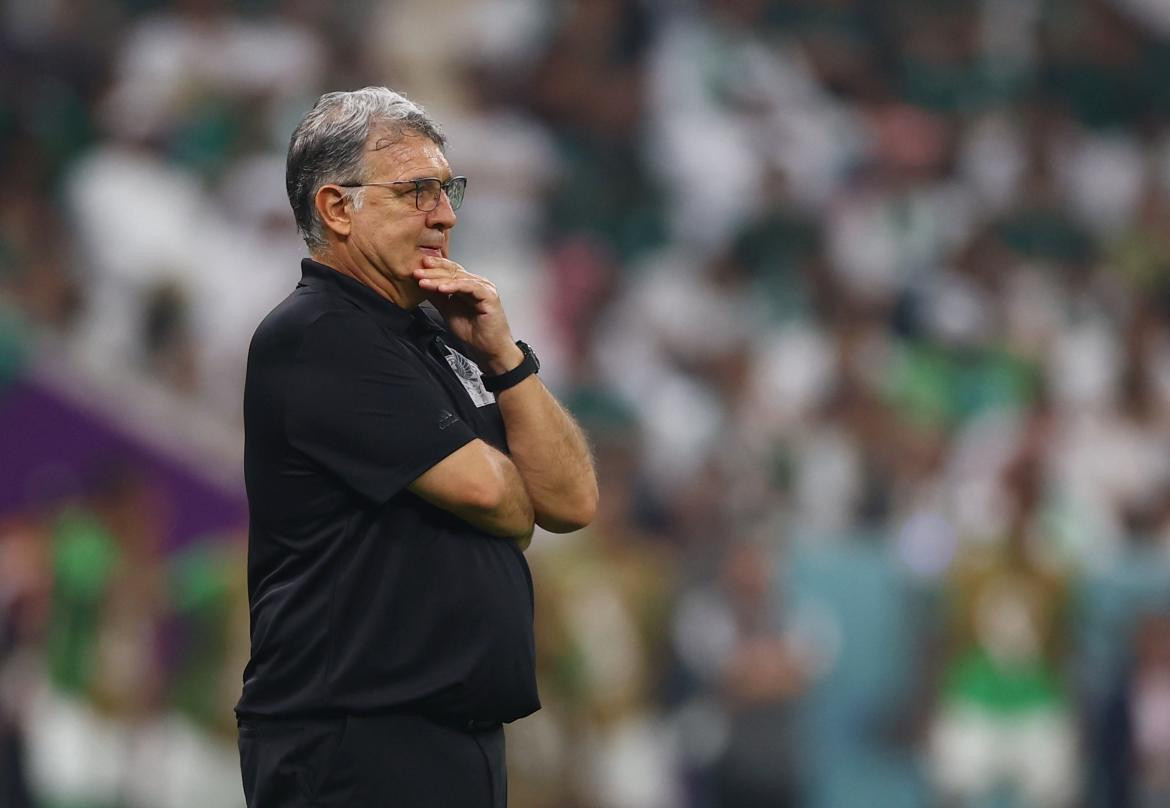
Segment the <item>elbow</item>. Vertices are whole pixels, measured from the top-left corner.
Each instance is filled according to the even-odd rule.
[[[578,529],[590,525],[596,516],[599,502],[599,493],[595,479],[582,494],[577,505],[574,515],[574,519],[578,524]]]
[[[536,521],[544,529],[553,533],[569,533],[586,527],[593,521],[597,513],[599,494],[595,481],[571,497],[565,497],[559,503],[555,513],[539,514]]]
[[[465,489],[463,495],[465,505],[477,511],[484,513],[492,513],[501,509],[507,499],[508,489],[506,482],[501,474],[497,473],[483,475]]]
[[[467,505],[482,515],[492,527],[491,532],[509,538],[531,535],[535,521],[535,513],[522,485],[517,486],[505,473],[484,474],[465,494]]]

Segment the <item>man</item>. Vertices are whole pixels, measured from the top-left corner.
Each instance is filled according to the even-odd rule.
[[[443,153],[444,136],[419,106],[384,87],[323,95],[292,134],[287,163],[287,189],[297,223],[313,257],[302,262],[301,284],[259,325],[250,347],[245,394],[245,474],[250,506],[249,583],[252,649],[238,710],[244,788],[250,808],[309,806],[504,806],[506,795],[502,724],[539,709],[534,672],[531,577],[523,555],[536,525],[561,533],[584,527],[594,515],[598,491],[589,451],[580,429],[540,382],[532,349],[514,341],[494,286],[449,259],[449,242],[467,180],[453,175]]]

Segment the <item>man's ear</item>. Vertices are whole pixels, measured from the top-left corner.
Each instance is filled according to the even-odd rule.
[[[352,208],[349,204],[350,196],[346,189],[335,185],[324,185],[315,193],[314,204],[321,220],[326,228],[343,237],[350,234],[352,226],[351,216]]]

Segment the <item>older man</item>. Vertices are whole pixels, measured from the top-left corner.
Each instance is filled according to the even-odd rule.
[[[298,287],[259,325],[250,347],[245,394],[246,480],[250,507],[249,576],[252,651],[237,709],[244,788],[250,808],[305,806],[504,806],[506,798],[502,724],[539,709],[535,682],[531,576],[523,554],[535,525],[561,533],[589,523],[598,500],[595,476],[583,433],[539,380],[533,350],[513,338],[495,286],[449,259],[450,237],[468,180],[451,174],[439,127],[414,103],[385,87],[323,95],[293,133],[288,154],[286,190],[309,251]]]

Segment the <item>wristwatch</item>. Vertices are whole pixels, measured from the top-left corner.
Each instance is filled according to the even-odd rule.
[[[539,371],[540,363],[535,353],[527,343],[517,340],[516,345],[524,353],[524,360],[515,368],[502,374],[490,376],[481,376],[481,381],[485,389],[493,393],[499,393],[512,387]]]

